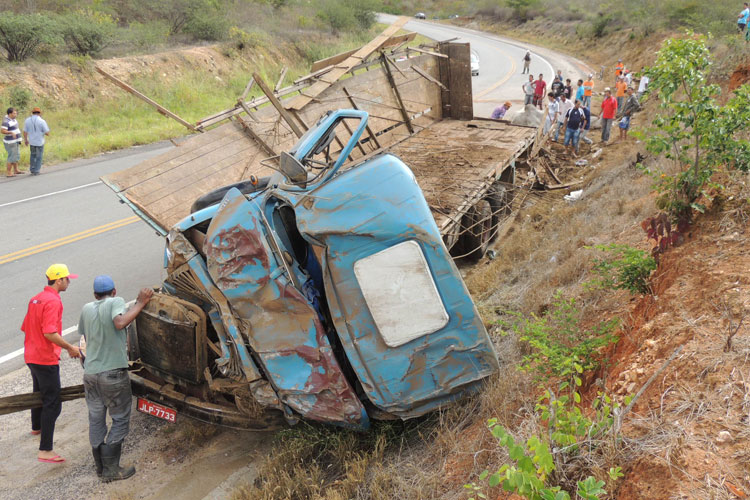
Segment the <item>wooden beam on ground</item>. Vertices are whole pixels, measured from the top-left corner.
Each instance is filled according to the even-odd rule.
[[[257,73],[253,73],[253,77],[258,85],[272,104],[276,109],[298,138],[304,135],[302,131],[294,120],[290,113],[286,110],[274,93]]]
[[[96,65],[95,70],[124,90],[132,94],[155,108],[158,112],[175,120],[192,131],[201,132],[198,128],[167,109],[138,91],[126,83],[109,74]]]
[[[399,91],[390,69],[390,62],[383,52],[381,56],[382,64],[389,83],[394,93],[400,108],[400,111],[405,124],[412,135],[414,131],[409,114],[403,102]]]
[[[238,115],[234,117],[240,124],[245,132],[267,152],[271,156],[275,156],[278,154],[251,128],[249,124]]]
[[[373,141],[377,147],[377,149],[381,149],[382,147],[377,138],[377,137],[369,125],[366,125],[366,129],[370,137]],[[360,110],[356,103],[354,99],[346,88],[342,86],[342,90],[348,99],[353,109]]]
[[[332,67],[344,61],[360,49],[354,49],[334,55],[328,58],[316,61],[312,65],[310,71],[313,74],[321,70]],[[381,46],[384,47],[400,46],[413,40],[416,36],[416,32],[411,32],[403,35],[392,36]]]
[[[369,56],[380,49],[388,39],[402,28],[409,19],[403,15],[370,42],[356,51],[339,64],[335,65],[334,69],[324,75],[315,83],[308,88],[298,96],[294,98],[287,108],[291,109],[300,110],[340,79],[343,75],[347,73],[354,67],[362,62]]]
[[[585,181],[583,180],[576,180],[578,181],[573,181],[561,184],[551,185],[546,185],[545,188],[547,190],[553,190],[562,189],[575,186],[583,183]]]
[[[274,92],[278,92],[279,88],[280,89],[288,70],[288,67],[284,66],[280,74],[280,76],[275,86],[274,87]]]
[[[254,84],[255,83],[254,78],[251,77],[251,78],[242,93],[238,99],[238,103],[243,102],[244,102],[246,98]]]
[[[562,184],[562,183],[561,179],[555,174],[553,170],[548,164],[545,160],[542,163],[544,168],[549,175],[559,184],[557,185]]]
[[[254,115],[252,111],[243,101],[239,101],[239,104],[246,113],[253,121],[258,122],[258,120]]]
[[[42,407],[42,397],[41,392],[27,393],[0,398],[0,415],[8,414],[21,411]],[[76,385],[62,388],[60,392],[60,399],[64,402],[85,397],[83,385]]]
[[[413,65],[409,67],[423,77],[432,83],[436,84],[442,89],[448,93],[449,89],[439,81],[417,66]]]
[[[415,47],[407,47],[407,52],[409,51],[413,51],[425,54],[430,55],[441,58],[448,58],[449,56],[445,54],[429,51]]]

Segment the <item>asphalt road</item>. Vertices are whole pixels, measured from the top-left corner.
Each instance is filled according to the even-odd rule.
[[[2,244],[0,248],[0,301],[3,311],[0,317],[0,375],[23,366],[23,335],[20,328],[29,299],[45,286],[44,270],[52,263],[61,262],[67,264],[72,272],[80,275],[62,295],[64,307],[63,329],[68,332],[66,339],[77,342],[75,327],[81,307],[92,298],[92,282],[97,274],[108,273],[114,278],[119,295],[130,301],[141,287],[160,283],[163,279],[163,239],[122,204],[113,192],[99,181],[99,177],[137,164],[172,147],[169,142],[127,150],[44,169],[38,178],[26,175],[9,179],[0,178],[0,232]],[[527,48],[532,50],[531,74],[553,75],[553,66],[576,78],[585,71],[580,63],[538,47],[529,46],[477,31],[429,22],[412,20],[405,27],[436,40],[455,38],[469,43],[480,59],[480,74],[472,78],[476,116],[488,117],[494,107],[506,100],[522,104],[521,84],[529,77],[521,74],[522,58]],[[381,22],[392,22],[396,16],[380,15]],[[54,141],[54,123],[53,131],[49,141]]]

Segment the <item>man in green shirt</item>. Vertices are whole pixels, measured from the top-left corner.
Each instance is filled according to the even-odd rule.
[[[128,310],[123,299],[117,296],[113,279],[105,274],[94,279],[94,296],[96,300],[85,305],[80,316],[78,328],[86,343],[83,380],[89,416],[89,436],[98,475],[106,482],[128,478],[135,474],[134,466],[120,467],[119,463],[122,450],[122,443],[129,431],[132,396],[128,369],[127,342],[125,329],[136,317],[153,296],[153,290],[145,288],[140,291],[134,305]],[[108,410],[112,421],[111,429],[107,433],[106,416]]]

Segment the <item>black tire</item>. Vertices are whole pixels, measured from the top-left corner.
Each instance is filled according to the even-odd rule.
[[[269,182],[270,177],[263,177],[258,179],[256,184],[253,184],[251,180],[247,180],[221,187],[209,192],[195,200],[191,207],[191,213],[194,213],[205,208],[219,203],[231,188],[237,188],[244,194],[248,194],[265,189]]]
[[[493,221],[492,210],[490,202],[485,198],[469,209],[462,219],[462,233],[457,244],[459,255],[464,255],[467,260],[474,262],[479,261],[485,254],[490,244],[493,230],[492,221]]]

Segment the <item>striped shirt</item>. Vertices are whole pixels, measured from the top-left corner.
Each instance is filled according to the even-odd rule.
[[[3,139],[4,143],[8,144],[12,144],[21,142],[21,136],[17,119],[12,119],[6,115],[2,121],[2,128],[13,133],[9,135],[3,134]]]

